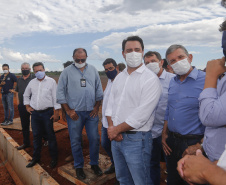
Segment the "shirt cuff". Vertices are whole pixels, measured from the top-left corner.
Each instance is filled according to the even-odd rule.
[[[144,125],[140,125],[139,122],[136,121],[136,120],[129,118],[131,119],[126,119],[126,121],[125,121],[127,124],[135,129],[138,129]]]
[[[60,104],[66,104],[67,103],[66,99],[57,99],[57,103]]]
[[[207,98],[217,98],[218,97],[217,93],[217,89],[215,88],[207,88],[205,89],[200,93],[199,100],[200,101]]]

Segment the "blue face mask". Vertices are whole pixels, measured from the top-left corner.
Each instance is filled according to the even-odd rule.
[[[36,78],[39,79],[43,79],[45,75],[45,71],[37,71],[39,72],[35,73]]]
[[[115,78],[117,74],[117,70],[115,69],[112,71],[110,71],[106,72],[107,77],[112,80],[113,79]]]
[[[224,55],[226,58],[226,31],[223,32],[222,41],[222,46]]]

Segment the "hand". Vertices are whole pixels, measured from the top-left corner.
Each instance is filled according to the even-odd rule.
[[[6,84],[5,80],[4,82],[3,80],[0,85],[2,86]]]
[[[121,133],[117,135],[116,138],[113,139],[118,142],[119,142],[123,140],[122,134]]]
[[[183,153],[182,156],[183,157],[186,155],[195,155],[197,150],[200,149],[201,151],[202,148],[200,143],[197,143],[197,144],[189,146]]]
[[[9,92],[11,93],[15,93],[17,92],[13,89],[9,89]]]
[[[50,119],[53,119],[53,122],[57,122],[59,119],[60,118],[58,113],[54,113],[51,117]]]
[[[190,184],[195,183],[201,184],[205,184],[208,183],[205,179],[203,175],[205,170],[208,170],[210,166],[214,165],[213,163],[209,161],[206,157],[203,156],[201,150],[197,150],[196,152],[196,156],[192,155],[187,155],[181,159],[178,163],[178,165],[177,169],[181,177],[185,180]]]
[[[28,106],[26,106],[27,113],[28,111],[31,115],[33,110],[34,112],[34,109],[32,107]]]
[[[90,117],[96,118],[94,117],[98,116],[99,107],[97,108],[98,107],[94,107],[94,108],[90,114],[89,113]]]
[[[109,126],[107,130],[108,134],[108,138],[112,141],[113,140],[117,137],[119,133],[118,132],[117,127],[113,126]]]
[[[171,155],[169,154],[173,151],[171,149],[166,142],[167,137],[168,139],[168,134],[164,132],[162,134],[162,144],[163,150],[166,156],[169,155]]]
[[[74,121],[78,120],[79,116],[77,114],[73,109],[70,109],[67,111],[66,112],[72,120],[76,120]]]
[[[206,75],[208,75],[213,76],[218,78],[221,75],[226,71],[225,62],[225,57],[221,58],[223,59],[219,59],[208,61],[206,69]]]

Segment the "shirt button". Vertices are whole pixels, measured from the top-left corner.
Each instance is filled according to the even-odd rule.
[[[173,119],[174,121],[174,118]]]

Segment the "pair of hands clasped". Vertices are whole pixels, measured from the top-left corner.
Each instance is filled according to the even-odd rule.
[[[78,121],[79,117],[77,113],[76,114],[75,110],[71,109],[67,110],[66,112],[71,119],[76,121],[77,119]],[[94,107],[93,111],[89,114],[91,118],[92,116],[94,119],[97,115],[98,116],[99,107]]]
[[[51,116],[50,120],[53,119],[53,122],[56,122],[60,119],[58,111],[59,110],[55,111],[53,115]],[[31,115],[34,110],[31,106],[27,105],[26,106],[27,113],[28,111]]]

